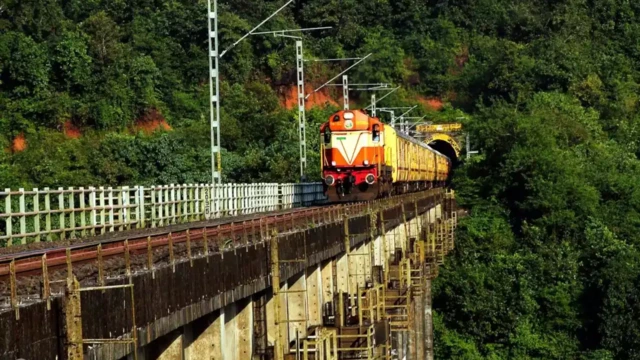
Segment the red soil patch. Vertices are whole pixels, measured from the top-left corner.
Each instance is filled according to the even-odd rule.
[[[68,119],[63,125],[63,132],[67,138],[73,139],[77,139],[81,137],[82,135],[81,131],[70,121]]]
[[[170,131],[172,129],[163,116],[158,110],[152,109],[145,114],[136,121],[135,130],[144,132],[145,134],[149,135],[159,130],[166,131]]]
[[[444,104],[442,100],[437,98],[427,98],[419,97],[418,100],[420,103],[427,107],[428,110],[439,111],[443,108]]]
[[[323,106],[327,104],[330,104],[335,106],[339,106],[338,102],[331,98],[329,94],[329,89],[325,88],[311,95],[306,101],[306,108],[308,109],[317,106]],[[298,104],[298,100],[297,87],[295,86],[287,87],[284,93],[281,97],[281,102],[283,106],[287,109],[295,109]],[[311,93],[315,89],[307,85],[305,92],[307,94]]]
[[[27,142],[23,132],[21,133],[13,139],[11,147],[11,151],[14,153],[22,152],[22,151],[26,150],[27,146]]]

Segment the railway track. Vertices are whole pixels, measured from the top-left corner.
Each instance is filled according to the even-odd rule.
[[[319,207],[293,209],[279,212],[275,214],[255,214],[244,216],[214,220],[209,222],[200,222],[143,231],[113,233],[111,238],[96,240],[91,240],[69,245],[59,245],[50,242],[51,247],[22,251],[0,256],[0,279],[10,276],[12,272],[17,276],[36,272],[46,266],[48,268],[76,263],[89,260],[97,260],[100,254],[104,258],[125,254],[127,251],[132,252],[147,251],[166,246],[171,242],[173,246],[190,242],[198,243],[207,240],[208,245],[214,248],[220,247],[221,239],[225,244],[231,239],[231,248],[245,244],[236,240],[245,236],[252,237],[251,243],[255,242],[257,233],[262,238],[269,236],[271,230],[286,231],[300,225],[301,220],[308,220],[317,225],[330,215],[343,214],[345,208],[361,207],[361,205],[332,205]]]
[[[105,234],[99,237],[78,241],[72,244],[46,243],[47,247],[22,249],[11,254],[0,255],[0,297],[6,298],[4,306],[0,305],[0,309],[16,308],[33,301],[51,300],[57,293],[51,289],[59,285],[58,294],[62,291],[65,280],[72,274],[85,284],[104,285],[108,279],[125,276],[141,271],[154,271],[157,267],[170,265],[217,253],[224,253],[248,246],[263,244],[271,237],[274,231],[281,233],[304,230],[330,223],[342,221],[345,215],[362,215],[388,201],[401,202],[414,194],[405,194],[388,199],[356,204],[334,204],[278,211],[274,213],[253,214],[171,226],[153,229],[125,231]]]

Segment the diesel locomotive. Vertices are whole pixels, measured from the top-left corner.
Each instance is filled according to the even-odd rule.
[[[382,197],[437,187],[444,186],[449,177],[452,164],[449,158],[433,149],[425,143],[404,134],[361,110],[344,110],[331,115],[328,121],[320,126],[321,144],[321,164],[325,193],[332,202],[366,201]]]

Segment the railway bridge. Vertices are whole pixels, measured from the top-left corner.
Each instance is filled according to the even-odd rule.
[[[205,360],[286,359],[433,359],[430,285],[446,255],[453,247],[458,213],[453,193],[438,188],[359,204],[326,204],[320,184],[237,184],[220,186],[192,185],[146,187],[7,190],[0,192],[0,242],[0,296],[0,360],[117,359]]]

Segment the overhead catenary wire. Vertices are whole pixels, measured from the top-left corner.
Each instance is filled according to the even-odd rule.
[[[346,73],[358,65],[363,62],[373,54],[371,53],[370,53],[340,73],[333,78],[328,81],[324,84],[316,89],[311,93],[306,96],[305,99],[308,99],[312,94],[317,92],[323,88],[330,84],[338,78]]]
[[[230,50],[236,46],[245,39],[252,34],[263,25],[278,14],[279,13],[292,3],[294,2],[294,0],[290,0],[275,12],[268,17],[246,34],[236,41],[229,47],[221,53],[219,57],[221,58]]]

